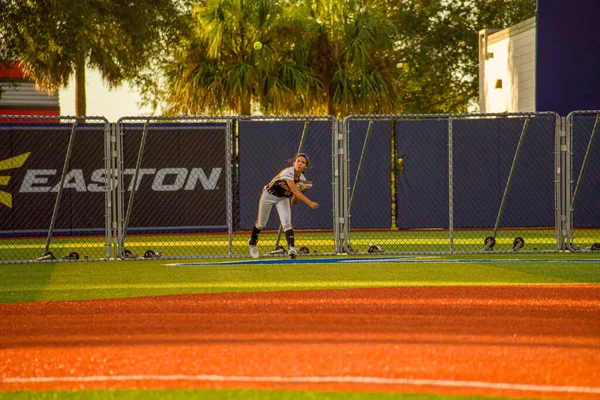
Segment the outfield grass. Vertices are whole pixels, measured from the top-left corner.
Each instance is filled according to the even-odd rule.
[[[17,264],[0,264],[0,303],[67,300],[81,300],[204,293],[243,292],[413,286],[556,284],[578,284],[585,283],[600,284],[600,263],[575,261],[600,259],[599,253],[562,253],[557,254],[475,254],[438,257],[440,262],[373,262],[373,257],[365,257],[365,263],[251,265],[167,266],[171,261],[160,260]],[[503,397],[467,397],[421,394],[254,390],[91,390],[87,391],[53,391],[27,392],[0,392],[1,399],[192,399],[262,399],[303,400],[307,399],[358,400],[390,399],[417,400],[508,399]],[[464,263],[447,263],[443,260],[471,260]],[[544,262],[535,260],[553,260],[556,262]],[[518,256],[520,260],[510,261]],[[204,263],[208,260],[194,260]],[[210,262],[220,261],[212,258]]]
[[[373,258],[365,257],[365,263],[302,264],[295,263],[266,265],[166,266],[170,261],[161,260],[10,264],[0,265],[0,303],[64,300],[79,300],[204,293],[328,289],[416,286],[538,284],[600,283],[600,263],[588,262],[584,263],[569,261],[580,259],[600,259],[600,253],[561,253],[557,254],[519,254],[519,259],[529,262],[487,262],[491,260],[515,259],[518,254],[470,255],[443,256],[439,260],[450,259],[486,260],[486,262],[448,263],[373,262]],[[556,260],[556,262],[537,262],[533,260]]]

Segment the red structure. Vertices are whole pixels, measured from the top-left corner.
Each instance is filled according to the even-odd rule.
[[[58,94],[49,94],[46,92],[37,90],[33,82],[26,77],[18,62],[0,62],[0,85],[2,85],[2,92],[0,95],[0,115],[37,115],[60,116],[60,110]]]

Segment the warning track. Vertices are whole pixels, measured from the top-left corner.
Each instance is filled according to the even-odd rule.
[[[249,388],[437,393],[489,396],[542,397],[577,399],[600,399],[600,285],[545,285],[541,286],[424,287],[209,294],[84,301],[62,301],[0,305],[0,391],[110,388]]]

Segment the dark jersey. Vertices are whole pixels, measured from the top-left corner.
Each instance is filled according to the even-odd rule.
[[[297,180],[294,176],[295,170],[293,166],[285,169],[278,173],[271,181],[266,187],[267,192],[278,197],[284,197],[291,198],[293,194],[286,181],[286,180],[290,179],[295,181],[293,182],[298,182],[301,180],[307,180],[302,173]]]

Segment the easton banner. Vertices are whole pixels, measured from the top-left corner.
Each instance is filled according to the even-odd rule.
[[[9,124],[0,126],[0,230],[3,235],[14,233],[43,233],[49,229],[64,169],[65,173],[54,229],[57,233],[74,234],[104,232],[107,209],[106,194],[112,187],[122,194],[126,206],[131,193],[135,191],[130,223],[131,228],[164,230],[176,227],[199,227],[226,224],[225,207],[225,126],[204,126],[188,124],[184,127],[155,125],[148,133],[136,182],[134,178],[141,136],[141,127],[133,125],[124,129],[123,152],[122,189],[117,186],[116,172],[106,168],[105,139],[105,125],[80,124],[76,129],[70,159],[64,168],[71,131],[71,124],[47,124]]]
[[[122,125],[123,135],[123,183],[125,207],[129,218],[128,232],[160,230],[164,232],[220,230],[225,230],[227,225],[226,210],[226,174],[227,168],[226,125],[221,123],[174,124],[156,123],[148,126],[146,140],[142,143],[144,126],[140,124]],[[140,168],[135,179],[135,173],[141,145],[143,150]],[[131,210],[128,209],[132,193],[134,195]]]
[[[21,124],[17,123],[0,125],[0,231],[5,234],[13,232],[40,233],[47,232],[50,226],[59,188],[72,129],[72,124],[49,123]],[[105,124],[79,124],[75,130],[70,161],[67,166],[61,199],[57,206],[55,229],[59,231],[78,229],[98,229],[104,232],[105,222],[105,154],[104,147]]]

